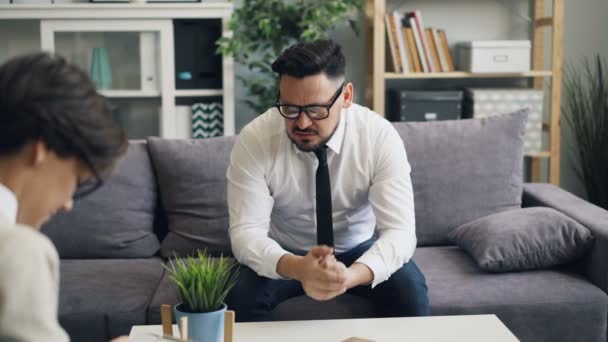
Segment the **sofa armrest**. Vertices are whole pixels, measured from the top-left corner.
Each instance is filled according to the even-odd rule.
[[[593,234],[595,241],[590,251],[583,261],[583,272],[595,285],[601,288],[604,292],[608,293],[608,211],[607,211],[584,200],[560,188],[550,184],[532,183],[525,183],[523,189],[522,206],[527,207],[542,206],[552,208],[565,214],[589,229]]]

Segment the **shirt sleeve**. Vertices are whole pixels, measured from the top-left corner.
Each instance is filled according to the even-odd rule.
[[[410,175],[411,170],[403,142],[394,127],[388,126],[388,132],[379,136],[384,137],[382,142],[375,145],[374,155],[376,156],[369,195],[369,200],[377,220],[378,239],[367,252],[356,261],[364,264],[370,268],[374,274],[372,288],[386,280],[412,258],[416,245],[415,220],[413,190]]]
[[[58,320],[59,262],[56,250],[44,236],[33,236],[39,232],[27,232],[9,233],[11,236],[0,244],[1,275],[0,282],[0,340],[17,341],[21,342],[32,341],[69,342],[69,338],[59,324]],[[32,229],[27,227],[14,227],[10,229]]]
[[[229,210],[230,223],[229,234],[234,255],[238,261],[254,270],[258,275],[273,279],[279,279],[282,277],[276,272],[278,261],[283,255],[288,254],[276,241],[268,237],[270,225],[270,217],[274,202],[266,181],[265,170],[266,152],[253,132],[245,129],[240,135],[231,154],[230,162],[227,173],[228,185],[227,195]]]

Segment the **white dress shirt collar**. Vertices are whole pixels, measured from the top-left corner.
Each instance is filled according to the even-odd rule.
[[[16,223],[18,204],[17,199],[14,193],[4,185],[0,183],[0,215],[3,219],[8,220],[9,223],[14,224]]]
[[[340,120],[338,126],[330,139],[326,144],[326,145],[337,154],[340,154],[341,149],[344,136],[345,128],[345,124],[346,118],[345,120],[346,111],[342,110]]]

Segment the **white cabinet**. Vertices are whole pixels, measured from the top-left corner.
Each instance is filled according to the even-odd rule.
[[[221,58],[221,87],[212,89],[176,89],[176,55],[180,53],[189,54],[187,45],[183,51],[174,49],[174,21],[185,19],[208,20],[221,20],[222,35],[228,35],[227,22],[232,12],[232,4],[224,2],[209,2],[192,4],[104,4],[0,5],[0,63],[10,57],[29,51],[43,50],[57,53],[89,72],[101,91],[113,104],[117,121],[124,127],[130,138],[141,138],[152,135],[168,138],[188,138],[182,129],[178,129],[179,122],[175,107],[191,102],[221,101],[223,107],[224,135],[234,135],[234,67],[232,58]]]

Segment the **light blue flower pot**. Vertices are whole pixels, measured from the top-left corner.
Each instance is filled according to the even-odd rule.
[[[175,316],[178,323],[181,317],[188,317],[188,337],[194,342],[223,342],[225,313],[227,307],[226,304],[222,304],[222,307],[216,311],[205,313],[191,313],[180,311],[181,304],[175,305]]]

